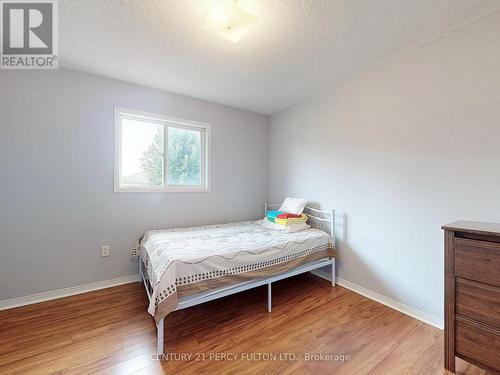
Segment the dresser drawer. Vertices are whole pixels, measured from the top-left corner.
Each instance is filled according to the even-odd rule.
[[[455,349],[457,354],[466,360],[470,360],[474,363],[485,366],[500,372],[500,330],[493,329],[482,325],[476,324],[467,320],[457,316],[455,327]]]
[[[463,279],[457,278],[456,283],[456,314],[460,315],[489,324],[500,329],[500,288],[495,286],[480,283]]]
[[[487,242],[460,238],[455,238],[455,274],[460,277],[495,285],[500,287],[500,243]]]

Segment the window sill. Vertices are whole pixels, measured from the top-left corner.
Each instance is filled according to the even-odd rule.
[[[205,187],[172,187],[164,188],[166,187],[154,188],[147,188],[139,187],[135,188],[127,187],[115,187],[114,190],[115,193],[209,193],[212,189]]]

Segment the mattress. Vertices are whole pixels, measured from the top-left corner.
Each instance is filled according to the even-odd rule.
[[[269,229],[260,224],[261,220],[224,224],[176,229],[154,230],[146,232],[140,241],[139,255],[143,262],[152,287],[152,294],[148,311],[158,321],[176,308],[178,298],[227,285],[283,272],[305,263],[331,256],[333,256],[332,238],[325,232],[312,228],[294,233],[290,233]]]

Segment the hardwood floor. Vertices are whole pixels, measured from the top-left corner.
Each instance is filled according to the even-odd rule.
[[[259,288],[171,314],[166,320],[166,352],[173,356],[169,361],[157,361],[152,358],[155,351],[155,324],[146,311],[147,301],[142,285],[135,283],[0,312],[0,374],[166,374],[324,374],[443,374],[443,333],[439,330],[341,287],[332,288],[328,282],[310,274],[306,274],[273,284],[273,311],[270,315],[266,309],[266,289]],[[482,370],[459,360],[457,374],[487,374]],[[350,356],[333,358],[306,358],[307,353]]]

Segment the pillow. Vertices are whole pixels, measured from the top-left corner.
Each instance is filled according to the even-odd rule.
[[[291,198],[289,197],[285,199],[280,208],[279,211],[281,211],[294,214],[302,214],[303,211],[307,204],[307,199]]]
[[[288,224],[285,228],[285,232],[288,233],[292,233],[307,229],[311,228],[310,227],[308,224],[304,223],[300,224]]]
[[[260,224],[269,229],[282,231],[286,233],[292,233],[300,231],[305,229],[309,229],[311,227],[310,226],[304,223],[300,224],[290,224],[286,226],[285,226],[269,221],[267,217],[260,222]]]
[[[275,230],[279,230],[284,231],[285,229],[285,227],[283,225],[277,224],[273,222],[266,217],[262,220],[261,220],[260,224],[269,229]]]

